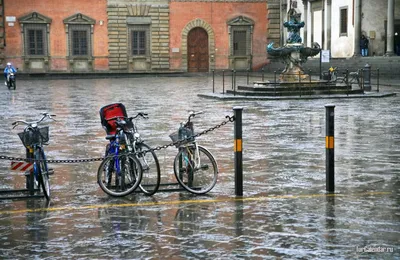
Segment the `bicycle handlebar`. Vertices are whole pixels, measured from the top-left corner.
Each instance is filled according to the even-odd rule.
[[[40,123],[46,118],[53,119],[51,120],[56,121],[53,117],[57,116],[54,114],[50,114],[46,112],[43,113],[42,114],[42,118],[39,120],[35,122],[32,122],[30,123],[23,120],[18,120],[12,123],[13,127],[13,129],[21,123],[22,123],[28,126],[35,127],[35,123],[36,125]]]
[[[203,113],[203,111],[196,112],[192,111],[190,111],[189,114],[188,121],[186,122],[190,122],[190,120],[192,117],[196,117],[195,116]]]
[[[135,119],[140,116],[141,117],[145,119],[148,119],[148,114],[146,113],[139,112],[136,116],[132,117],[130,117],[118,116],[107,119],[105,120],[108,121],[122,119],[128,120],[131,121],[134,119]]]

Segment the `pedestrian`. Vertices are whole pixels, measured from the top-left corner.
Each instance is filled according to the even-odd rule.
[[[9,77],[10,73],[14,73],[15,74],[17,72],[15,68],[14,68],[10,62],[8,62],[7,65],[4,70],[5,82],[6,87],[7,85],[8,80],[9,82]]]
[[[361,55],[364,56],[368,56],[368,49],[369,41],[363,34],[361,37],[360,43]]]

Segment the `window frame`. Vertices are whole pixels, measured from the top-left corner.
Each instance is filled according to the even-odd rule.
[[[129,51],[128,55],[130,58],[134,58],[147,57],[150,55],[150,24],[135,24],[133,25],[129,25],[128,29],[129,35]],[[139,51],[141,50],[140,46],[134,49],[134,43],[133,34],[136,32],[144,32],[144,53],[142,53],[134,54],[135,49]],[[140,45],[140,40],[139,38],[137,44]]]
[[[50,40],[49,38],[50,26],[52,19],[41,14],[36,12],[33,12],[18,18],[18,20],[21,26],[22,47],[23,57],[28,60],[31,58],[41,58],[48,59],[50,52]],[[36,53],[31,53],[30,47],[31,41],[30,42],[29,32],[30,30],[38,31],[42,31],[42,37],[41,35],[42,43],[42,47],[43,53],[37,54],[37,46],[34,47]],[[34,44],[37,45],[37,37],[35,36]]]
[[[63,20],[65,27],[67,46],[67,55],[71,62],[75,59],[82,59],[93,60],[94,38],[93,40],[94,26],[97,21],[89,17],[80,13],[73,14],[75,15],[70,16]],[[74,31],[86,31],[86,39],[87,53],[85,54],[79,53],[74,55]]]
[[[232,19],[227,22],[229,34],[229,44],[230,46],[229,51],[229,55],[232,57],[248,57],[252,56],[252,51],[253,40],[252,38],[254,25],[254,21],[249,18],[243,16],[239,16]],[[236,53],[235,48],[235,33],[239,31],[245,31],[245,43],[244,52]]]

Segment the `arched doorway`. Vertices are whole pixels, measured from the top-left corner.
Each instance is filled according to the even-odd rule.
[[[207,31],[200,27],[195,27],[189,32],[187,41],[187,45],[188,53],[187,51],[188,58],[187,56],[188,64],[188,72],[209,72],[209,57],[208,40],[208,36]]]

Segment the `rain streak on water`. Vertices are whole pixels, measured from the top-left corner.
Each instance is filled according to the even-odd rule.
[[[57,122],[50,122],[50,143],[46,148],[48,159],[68,159],[95,158],[103,156],[106,143],[105,133],[100,124],[99,109],[108,103],[123,102],[130,116],[140,111],[149,113],[149,119],[138,121],[139,130],[147,143],[153,147],[170,143],[169,134],[175,132],[190,110],[205,111],[193,121],[198,132],[222,123],[227,115],[233,115],[232,106],[243,106],[244,198],[234,200],[234,185],[233,122],[198,138],[198,142],[210,150],[217,160],[220,172],[217,186],[206,196],[193,196],[186,192],[160,192],[151,197],[137,194],[118,199],[109,197],[101,191],[96,181],[98,162],[74,164],[51,164],[56,173],[51,177],[52,201],[46,211],[44,199],[4,200],[0,207],[0,258],[79,259],[107,258],[120,259],[275,259],[308,259],[399,258],[400,217],[399,206],[400,143],[399,96],[376,99],[300,100],[274,101],[222,101],[199,98],[196,94],[211,92],[213,78],[205,76],[192,77],[158,77],[69,80],[19,80],[15,91],[0,88],[0,125],[0,154],[21,157],[26,153],[17,135],[23,128],[12,129],[11,123],[17,119],[32,120],[39,118],[40,113],[46,111],[57,115]],[[325,106],[328,102],[335,104],[335,182],[337,196],[325,196]],[[9,161],[0,161],[0,188],[23,188],[25,183],[24,173],[12,173],[9,169]],[[162,173],[162,183],[174,182],[172,162],[177,150],[173,147],[157,151]],[[393,248],[394,252],[378,253],[357,252],[357,249],[377,247]],[[383,195],[369,192],[388,192]],[[222,91],[218,80],[217,91]]]

